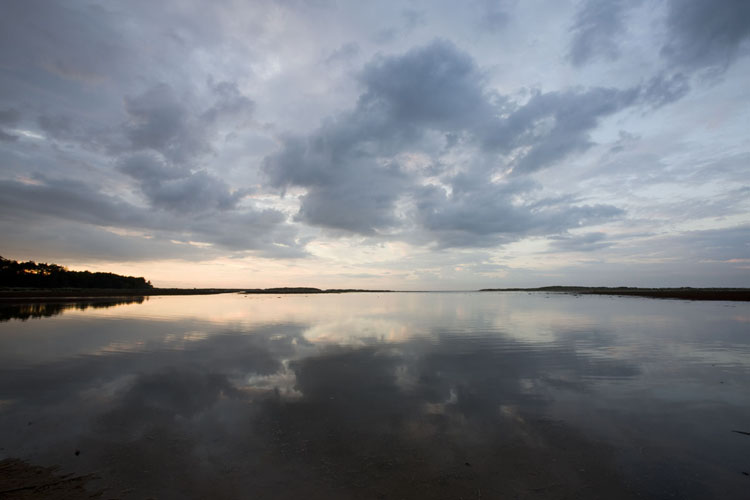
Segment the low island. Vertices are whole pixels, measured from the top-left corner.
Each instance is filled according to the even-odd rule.
[[[670,299],[726,301],[750,301],[750,289],[746,288],[694,288],[690,287],[668,288],[609,287],[556,286],[548,286],[536,288],[507,288],[483,289],[479,292],[534,292],[563,293],[583,295],[606,295],[629,296]]]

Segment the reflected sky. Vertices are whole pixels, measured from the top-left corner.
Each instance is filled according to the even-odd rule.
[[[20,457],[43,465],[60,464],[64,470],[99,474],[98,485],[114,498],[354,498],[558,498],[571,495],[580,498],[744,498],[750,481],[750,438],[732,430],[750,431],[750,341],[750,304],[530,293],[367,293],[363,294],[262,296],[238,295],[163,297],[107,308],[70,308],[57,315],[0,322],[0,457]]]

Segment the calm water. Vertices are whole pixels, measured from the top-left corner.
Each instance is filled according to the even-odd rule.
[[[65,472],[98,474],[94,487],[107,489],[104,498],[707,498],[749,498],[750,436],[732,431],[750,431],[750,304],[521,293],[402,293],[328,295],[155,297],[135,302],[0,307],[0,458],[17,457],[39,465],[60,465]]]

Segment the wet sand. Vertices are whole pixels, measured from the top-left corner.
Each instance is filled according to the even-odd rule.
[[[19,459],[5,459],[0,462],[0,498],[5,499],[30,500],[52,499],[61,500],[75,500],[101,498],[100,493],[91,491],[85,487],[94,476],[84,476],[69,474],[61,474],[56,467],[43,467],[32,465]]]
[[[86,473],[61,473],[57,467],[42,467],[11,458],[0,462],[0,498],[36,499],[137,498],[152,494],[157,498],[273,499],[414,499],[569,498],[590,499],[601,498],[624,499],[637,497],[618,475],[610,447],[590,441],[560,423],[542,420],[495,431],[492,435],[479,436],[467,427],[465,435],[448,435],[456,432],[455,425],[438,416],[406,425],[414,435],[384,435],[353,428],[336,431],[316,414],[324,408],[308,408],[309,413],[279,409],[275,419],[263,423],[266,436],[233,460],[214,464],[215,474],[201,473],[201,464],[185,462],[184,440],[167,430],[153,432],[139,442],[123,442],[111,449],[87,450],[101,466]]]

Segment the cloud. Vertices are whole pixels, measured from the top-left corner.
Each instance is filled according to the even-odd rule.
[[[506,27],[509,21],[510,17],[507,10],[507,2],[503,0],[479,0],[479,7],[476,11],[480,14],[478,21],[479,27],[487,32],[494,33]]]
[[[13,108],[0,109],[0,141],[10,142],[18,139],[18,136],[3,130],[2,126],[12,126],[16,124],[20,121],[21,116],[19,111]]]
[[[403,225],[415,222],[424,237],[437,239],[442,246],[488,246],[533,233],[556,232],[622,214],[613,207],[516,207],[511,202],[512,197],[527,190],[525,182],[493,183],[490,177],[499,170],[512,170],[517,178],[548,167],[572,153],[585,150],[591,145],[588,135],[601,119],[635,103],[639,94],[638,89],[621,90],[602,88],[561,92],[534,92],[526,102],[518,103],[487,88],[484,75],[473,59],[450,42],[439,40],[396,56],[378,56],[364,66],[359,77],[364,89],[352,110],[331,118],[307,136],[282,136],[282,147],[263,161],[268,184],[282,191],[294,186],[304,188],[297,220],[317,226],[366,235],[387,234],[398,237]],[[434,150],[435,133],[445,134],[451,147],[460,147],[476,157],[467,168],[442,160]],[[443,166],[422,171],[404,166],[403,156],[417,153],[430,157],[432,166]],[[424,185],[425,177],[458,170],[465,174],[441,179],[453,187],[451,196],[434,184]],[[416,205],[416,219],[405,220],[399,204]],[[459,181],[474,177],[459,194]]]
[[[400,127],[419,125],[445,130],[465,128],[489,112],[482,84],[482,75],[472,58],[451,43],[443,40],[436,40],[428,45],[411,50],[400,56],[379,56],[365,66],[360,77],[367,91],[359,97],[358,113],[386,114],[390,126]]]
[[[140,95],[133,97],[126,97],[124,102],[127,115],[126,134],[133,149],[137,151],[150,149],[158,152],[173,161],[184,162],[209,150],[209,145],[201,124],[194,120],[186,104],[177,97],[174,90],[168,84],[158,84]]]
[[[395,42],[400,38],[404,38],[412,32],[419,26],[425,23],[425,12],[416,9],[409,8],[400,10],[397,15],[396,20],[394,25],[380,29],[376,32],[372,38],[375,43],[380,44],[386,44]]]
[[[117,238],[111,234],[111,228],[141,232],[144,236],[134,238],[131,245],[124,244],[124,248],[132,248],[134,257],[149,249],[155,253],[167,257],[170,250],[176,255],[214,254],[212,251],[198,252],[193,248],[177,248],[183,245],[168,245],[171,240],[205,242],[230,251],[252,251],[259,255],[273,257],[301,257],[305,254],[293,228],[287,226],[285,214],[273,209],[258,210],[251,208],[222,212],[211,211],[201,214],[185,211],[155,212],[150,209],[134,205],[118,197],[104,194],[96,188],[81,182],[55,180],[39,178],[31,184],[14,181],[0,181],[0,203],[4,216],[4,222],[14,227],[15,239],[32,242],[31,236],[40,237],[33,225],[23,226],[30,220],[41,227],[55,227],[45,221],[61,220],[73,224],[80,240],[70,241],[64,234],[55,238],[67,242],[59,247],[91,254],[91,249],[100,249],[104,255],[122,255],[123,251],[115,251],[112,246],[123,245],[124,238]],[[211,187],[199,186],[207,181],[198,177],[187,178],[197,180],[196,185],[178,186],[176,197],[188,203],[215,203],[222,198],[211,198]],[[113,242],[102,248],[102,241],[108,238]],[[225,188],[220,186],[219,193]]]
[[[408,181],[408,176],[396,165],[360,165],[356,166],[358,172],[353,175],[343,175],[330,185],[322,185],[301,197],[301,207],[296,219],[313,225],[345,230],[363,234],[371,234],[397,225],[397,220],[393,212],[395,204]],[[361,189],[365,185],[369,185],[370,189]]]
[[[157,153],[138,153],[122,158],[118,166],[119,170],[138,181],[140,188],[152,207],[183,213],[205,212],[215,210],[225,211],[235,208],[238,202],[247,194],[246,190],[232,190],[228,184],[203,170],[192,171],[183,169],[169,162],[162,156]]]
[[[554,251],[562,251],[589,252],[601,250],[612,245],[611,242],[606,241],[607,235],[601,232],[591,232],[579,235],[563,235],[553,237],[551,246]]]
[[[416,201],[417,217],[423,227],[431,233],[441,247],[487,247],[515,241],[525,236],[561,233],[569,229],[602,222],[624,215],[622,210],[611,205],[578,205],[567,199],[560,200],[544,199],[536,202],[514,203],[514,197],[528,191],[532,187],[512,182],[499,184],[479,181],[482,185],[466,190],[453,189],[450,195],[444,189],[436,187],[424,187]]]
[[[89,258],[143,259],[150,253],[154,258],[216,256],[220,249],[273,257],[298,257],[306,255],[284,213],[270,208],[256,209],[246,198],[251,189],[236,181],[229,184],[216,161],[235,135],[253,126],[255,104],[232,79],[207,76],[201,85],[181,78],[171,61],[176,59],[178,44],[185,68],[193,67],[184,46],[164,34],[154,17],[130,31],[113,15],[117,7],[53,6],[22,2],[9,6],[0,37],[13,39],[0,50],[16,47],[4,60],[14,74],[34,74],[25,86],[17,86],[13,77],[0,80],[5,98],[0,104],[0,140],[14,141],[14,148],[2,151],[9,169],[0,183],[0,202],[4,213],[3,226],[15,235],[13,245],[23,253],[34,247],[34,238],[64,255],[84,255]],[[177,15],[175,29],[183,43],[195,42],[197,47],[216,41],[188,17]],[[4,129],[21,123],[20,109],[37,120],[23,125],[39,139],[26,141]],[[152,68],[160,57],[162,69],[145,78],[142,68]],[[205,247],[175,244],[170,241],[201,242]],[[160,48],[154,51],[135,50],[142,43]],[[36,228],[63,232],[53,238]],[[129,15],[139,16],[138,6]],[[151,12],[157,19],[165,12]]]
[[[668,39],[660,51],[665,59],[675,66],[687,70],[698,70],[723,71],[739,56],[747,52],[750,35],[750,4],[742,0],[669,0],[666,23]]]
[[[709,217],[742,224],[744,130],[742,82],[747,71],[748,9],[743,2],[694,0],[541,2],[473,0],[468,9],[444,2],[432,5],[385,2],[372,9],[307,1],[216,2],[208,8],[194,1],[127,5],[72,1],[56,5],[32,0],[9,3],[0,21],[0,144],[2,220],[5,248],[33,248],[32,236],[51,253],[128,257],[165,257],[195,258],[238,255],[301,256],[307,240],[321,256],[339,246],[382,256],[406,248],[425,257],[437,249],[436,265],[420,273],[440,275],[438,260],[468,269],[479,250],[529,237],[551,241],[552,250],[575,244],[571,235],[597,231],[587,226],[610,221],[642,226],[638,232],[676,232],[669,220],[710,226]],[[619,128],[641,139],[615,143]],[[659,214],[648,222],[627,219],[644,213]],[[604,149],[626,147],[619,154],[601,155]],[[379,29],[383,46],[372,40]]]
[[[625,16],[628,10],[636,6],[638,2],[623,0],[586,0],[580,4],[573,24],[570,30],[573,34],[567,56],[573,66],[581,66],[597,59],[615,60],[620,56],[619,39],[625,32]]]
[[[125,134],[130,141],[130,151],[135,152],[120,157],[118,169],[136,180],[143,194],[154,208],[182,212],[202,212],[234,209],[239,201],[248,193],[247,189],[233,189],[225,182],[203,169],[197,168],[212,150],[211,142],[217,132],[216,126],[228,121],[230,125],[242,126],[253,115],[254,102],[239,91],[235,83],[220,82],[209,85],[213,102],[207,109],[200,111],[188,99],[178,99],[173,89],[165,84],[156,85],[139,96],[124,99],[128,120],[124,126]]]
[[[667,0],[664,20],[665,38],[660,52],[668,66],[663,70],[688,73],[704,70],[722,72],[738,57],[748,49],[747,41],[750,36],[750,6],[742,0]],[[623,50],[630,11],[642,3],[619,0],[586,0],[580,4],[571,29],[572,36],[567,57],[573,65],[580,66],[602,58],[610,60],[618,59]]]
[[[515,173],[530,173],[547,167],[565,158],[572,153],[586,151],[592,144],[589,134],[599,123],[602,118],[609,116],[634,104],[639,94],[639,88],[632,88],[623,90],[599,87],[584,90],[576,89],[562,92],[534,93],[527,103],[519,106],[504,119],[497,121],[483,138],[483,146],[487,149],[513,154],[514,158],[509,163]]]
[[[9,67],[18,68],[30,64],[47,71],[58,78],[85,83],[98,83],[113,77],[128,59],[129,51],[125,46],[121,27],[113,13],[103,6],[95,5],[77,5],[73,2],[68,4],[50,5],[43,1],[31,0],[27,2],[10,2],[4,6],[4,14],[0,24],[0,57]]]
[[[343,44],[338,48],[332,51],[325,59],[325,64],[348,63],[360,53],[360,47],[358,43],[354,42],[348,42]]]
[[[302,199],[298,219],[315,225],[369,235],[392,227],[398,222],[394,211],[398,200],[414,182],[394,157],[411,143],[418,142],[425,129],[454,130],[468,126],[474,113],[483,111],[482,90],[477,81],[480,76],[472,60],[448,42],[438,41],[429,46],[411,51],[400,57],[379,57],[364,67],[360,77],[367,90],[360,96],[355,109],[325,122],[307,137],[293,136],[282,137],[282,149],[264,160],[264,170],[271,186],[283,189],[293,186],[308,188]]]
[[[245,126],[255,110],[255,102],[240,91],[236,82],[224,81],[210,84],[213,100],[212,106],[201,114],[200,118],[214,125],[218,122],[223,121],[228,121],[234,125]]]
[[[672,240],[674,242],[667,244],[681,247],[677,253],[684,255],[690,255],[696,259],[702,260],[721,261],[729,263],[743,261],[750,253],[750,226],[746,225],[716,229],[689,231],[683,233],[673,238],[667,237],[666,241]],[[747,276],[750,272],[744,272]]]
[[[205,171],[201,170],[179,179],[169,179],[153,184],[143,184],[143,191],[153,206],[157,208],[164,208],[181,212],[204,212],[208,210],[228,210],[234,208],[244,195],[244,190],[232,190],[227,183],[212,176]]]
[[[689,77],[680,72],[667,76],[664,74],[657,75],[646,82],[641,86],[640,93],[640,100],[646,104],[656,108],[676,101],[687,95],[690,89]]]

